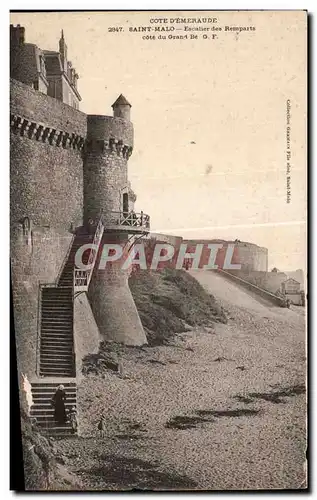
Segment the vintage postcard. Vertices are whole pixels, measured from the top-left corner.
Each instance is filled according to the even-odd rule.
[[[120,491],[213,491],[307,489],[306,350],[307,12],[297,11],[137,11],[11,12],[10,39],[11,269],[24,468],[25,490]]]

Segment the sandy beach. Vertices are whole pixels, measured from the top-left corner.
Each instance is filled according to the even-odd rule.
[[[68,471],[75,473],[87,489],[184,489],[215,490],[304,488],[305,484],[306,420],[306,394],[305,312],[303,308],[292,306],[289,310],[273,306],[230,283],[212,272],[192,271],[192,275],[211,293],[224,308],[228,317],[228,324],[215,324],[213,328],[194,329],[178,336],[172,345],[138,349],[126,349],[121,356],[122,371],[120,375],[108,372],[103,376],[88,375],[79,386],[83,416],[89,414],[89,421],[82,418],[81,437],[57,441],[56,446],[63,457]],[[98,437],[97,423],[99,415],[105,407],[107,416],[107,429],[105,438]]]

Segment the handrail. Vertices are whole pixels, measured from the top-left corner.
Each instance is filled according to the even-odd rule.
[[[91,279],[95,263],[97,258],[99,246],[103,235],[104,229],[104,225],[102,219],[100,218],[97,226],[92,245],[96,245],[90,249],[90,252],[88,262],[91,266],[91,267],[88,271],[88,279],[87,286],[88,288]]]
[[[142,212],[140,213],[131,212],[115,211],[110,211],[106,218],[108,222],[113,223],[119,225],[125,225],[133,227],[138,227],[148,229],[150,228],[150,216]]]
[[[96,224],[96,228],[87,264],[91,267],[85,270],[74,268],[73,277],[73,292],[87,291],[90,283],[98,253],[99,246],[105,229],[109,224],[128,226],[136,228],[137,227],[144,230],[149,230],[150,226],[150,216],[142,212],[138,213],[133,212],[113,211],[109,211],[106,216],[100,216],[95,222]],[[95,225],[92,219],[92,226]]]
[[[65,255],[61,266],[55,281],[56,287],[58,284],[65,266],[70,254],[73,243],[75,238],[75,234],[73,234],[72,237],[70,244]]]
[[[74,293],[81,291],[87,291],[89,286],[98,253],[98,249],[101,241],[104,230],[104,225],[101,217],[97,225],[89,255],[87,265],[90,265],[90,268],[85,270],[79,269],[74,268],[73,277],[73,289]]]

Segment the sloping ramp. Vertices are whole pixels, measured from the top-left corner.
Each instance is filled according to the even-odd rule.
[[[216,298],[239,307],[253,310],[263,314],[267,313],[268,308],[282,312],[286,310],[273,304],[272,301],[266,299],[247,289],[246,289],[236,282],[229,280],[223,275],[217,271],[191,270],[190,274],[202,284],[209,293],[213,294]]]

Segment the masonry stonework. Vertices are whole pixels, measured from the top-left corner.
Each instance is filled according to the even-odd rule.
[[[73,268],[70,259],[83,236],[94,240],[87,223],[93,221],[94,232],[98,221],[102,221],[103,235],[99,243],[118,241],[126,249],[133,233],[121,222],[134,205],[135,197],[128,180],[128,160],[133,150],[133,126],[130,120],[130,103],[121,95],[113,106],[114,116],[87,115],[76,109],[78,104],[68,105],[62,97],[48,95],[45,88],[33,83],[35,78],[49,75],[53,64],[62,63],[62,78],[70,82],[77,97],[76,74],[70,63],[61,62],[62,53],[50,53],[30,44],[24,45],[24,28],[10,30],[13,40],[12,48],[10,128],[11,132],[11,259],[15,328],[18,351],[19,370],[33,380],[39,376],[39,353],[42,349],[43,310],[52,306],[52,318],[46,329],[46,349],[51,348],[52,358],[43,357],[46,368],[53,375],[57,356],[53,348],[58,346],[60,320],[53,317],[59,307],[47,299],[43,309],[43,291],[46,286],[60,302],[62,308],[66,307],[61,300],[68,300],[67,287],[72,298],[72,336],[76,362],[75,375],[79,375],[83,356],[97,351],[101,339],[136,345],[141,345],[147,342],[128,284],[129,271],[107,270],[99,272],[96,265],[92,273],[91,283],[78,295],[73,286]],[[28,54],[32,60],[29,73],[22,59],[23,54]],[[137,229],[142,235],[142,226]],[[51,360],[53,368],[48,368]]]
[[[123,207],[123,193],[129,191],[127,164],[128,159],[132,152],[133,144],[133,126],[131,122],[115,115],[117,106],[131,108],[130,104],[122,100],[113,104],[115,117],[99,116],[88,116],[87,140],[84,159],[84,218],[86,223],[90,219],[95,220],[104,213],[105,232],[102,239],[102,244],[118,244],[126,251],[131,236],[128,227],[119,232],[110,230],[117,218],[128,209]],[[99,259],[89,293],[94,314],[101,334],[104,338],[124,343],[128,345],[141,345],[147,342],[146,338],[128,283],[129,271],[122,270],[120,261],[103,269],[99,269]],[[124,112],[125,118],[130,117],[129,112]]]

